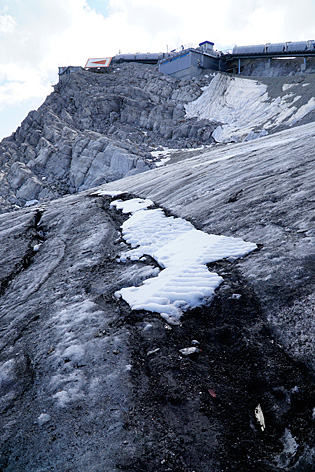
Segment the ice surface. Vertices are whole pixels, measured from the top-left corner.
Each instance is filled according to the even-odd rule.
[[[134,214],[122,225],[123,238],[133,247],[130,251],[121,255],[121,260],[139,260],[144,254],[149,255],[155,259],[163,270],[157,276],[146,279],[141,286],[124,288],[116,292],[116,297],[120,296],[135,310],[141,309],[159,313],[168,321],[177,322],[184,310],[201,305],[207,299],[213,297],[215,289],[219,286],[223,279],[216,273],[209,272],[206,264],[231,256],[241,257],[256,249],[256,245],[237,238],[208,234],[198,230],[190,223],[181,218],[167,217],[161,209],[146,209],[152,204],[151,200],[132,199],[124,202],[113,202],[114,205],[125,213],[129,212]]]
[[[93,352],[95,339],[94,336],[96,327],[101,319],[104,317],[104,312],[100,310],[98,306],[89,300],[83,300],[78,296],[81,301],[73,301],[69,303],[62,299],[58,300],[54,307],[55,313],[50,317],[49,324],[53,328],[54,344],[54,348],[50,355],[52,376],[50,382],[48,391],[58,406],[65,408],[72,402],[83,398],[90,385],[82,367],[89,362],[90,353]],[[101,338],[103,346],[107,344],[107,339],[105,336]],[[84,326],[84,332],[81,334],[82,326]],[[100,346],[100,339],[97,344]],[[78,364],[82,364],[81,368]]]
[[[285,427],[285,430],[281,440],[283,444],[283,448],[282,452],[278,455],[277,460],[277,467],[282,470],[288,470],[289,466],[297,452],[299,447],[295,437],[294,437],[289,429]]]

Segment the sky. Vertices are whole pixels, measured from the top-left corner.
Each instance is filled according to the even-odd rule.
[[[163,52],[185,45],[196,45],[205,40],[213,41],[217,50],[225,50],[231,48],[236,44],[240,45],[315,39],[315,0],[209,0],[201,0],[189,3],[177,0],[0,0],[0,139],[11,134],[31,110],[38,108],[52,91],[52,85],[58,82],[58,67],[70,65],[84,66],[89,57],[108,57],[119,53],[152,52]]]

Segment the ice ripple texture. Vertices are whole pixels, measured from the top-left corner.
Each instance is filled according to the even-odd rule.
[[[158,276],[147,279],[141,286],[123,288],[115,293],[116,297],[122,297],[130,306],[134,310],[144,310],[160,313],[163,318],[172,323],[178,323],[182,312],[201,305],[213,297],[215,289],[220,285],[223,279],[217,274],[208,270],[206,264],[230,257],[243,257],[257,248],[256,244],[237,238],[208,234],[196,229],[191,223],[181,218],[167,217],[161,209],[148,209],[153,203],[149,200],[143,200],[140,204],[139,199],[133,199],[124,202],[117,200],[111,203],[124,212],[132,213],[130,218],[122,224],[122,233],[126,242],[133,248],[121,255],[121,261],[138,260],[146,254],[154,258],[162,269]]]

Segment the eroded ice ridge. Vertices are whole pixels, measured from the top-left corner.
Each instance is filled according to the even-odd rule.
[[[118,297],[122,297],[130,306],[134,310],[144,309],[148,311],[160,313],[163,318],[172,323],[177,323],[183,311],[200,305],[213,296],[215,290],[223,280],[218,274],[209,272],[206,264],[228,257],[241,257],[256,249],[256,245],[250,242],[246,242],[240,238],[235,238],[208,234],[198,230],[189,222],[181,218],[167,217],[160,208],[150,209],[153,204],[152,200],[135,198],[127,201],[115,200],[110,205],[132,215],[122,226],[122,233],[126,242],[133,248],[121,255],[120,260],[124,263],[127,259],[138,260],[145,255],[149,255],[157,261],[159,266],[163,268],[157,276],[146,279],[142,285],[138,287],[123,288],[114,294]]]

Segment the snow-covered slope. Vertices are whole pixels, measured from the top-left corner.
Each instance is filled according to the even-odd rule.
[[[313,95],[306,103],[297,105],[301,98],[301,86],[297,91],[297,84],[283,84],[282,93],[290,88],[290,92],[276,97],[269,96],[267,85],[257,80],[235,77],[223,74],[217,74],[208,87],[205,88],[203,94],[196,100],[186,105],[187,117],[212,120],[223,123],[213,131],[213,138],[218,142],[240,141],[246,139],[252,139],[265,135],[270,130],[282,124],[290,126],[298,122],[306,115],[315,109],[315,99]],[[310,83],[304,83],[303,86],[310,87]]]
[[[211,235],[198,230],[190,223],[180,218],[167,217],[161,209],[149,209],[154,203],[150,200],[132,199],[126,201],[114,200],[111,205],[133,215],[122,226],[122,233],[125,240],[133,249],[120,256],[120,262],[141,260],[143,256],[151,256],[163,270],[154,269],[151,278],[146,279],[142,286],[123,288],[115,293],[117,297],[121,296],[130,305],[133,310],[145,310],[158,313],[171,324],[179,324],[183,312],[210,302],[223,279],[215,273],[208,271],[207,264],[230,257],[236,258],[244,256],[258,248],[254,243],[246,242],[239,238],[231,238],[223,236]],[[98,195],[104,195],[103,191]]]

